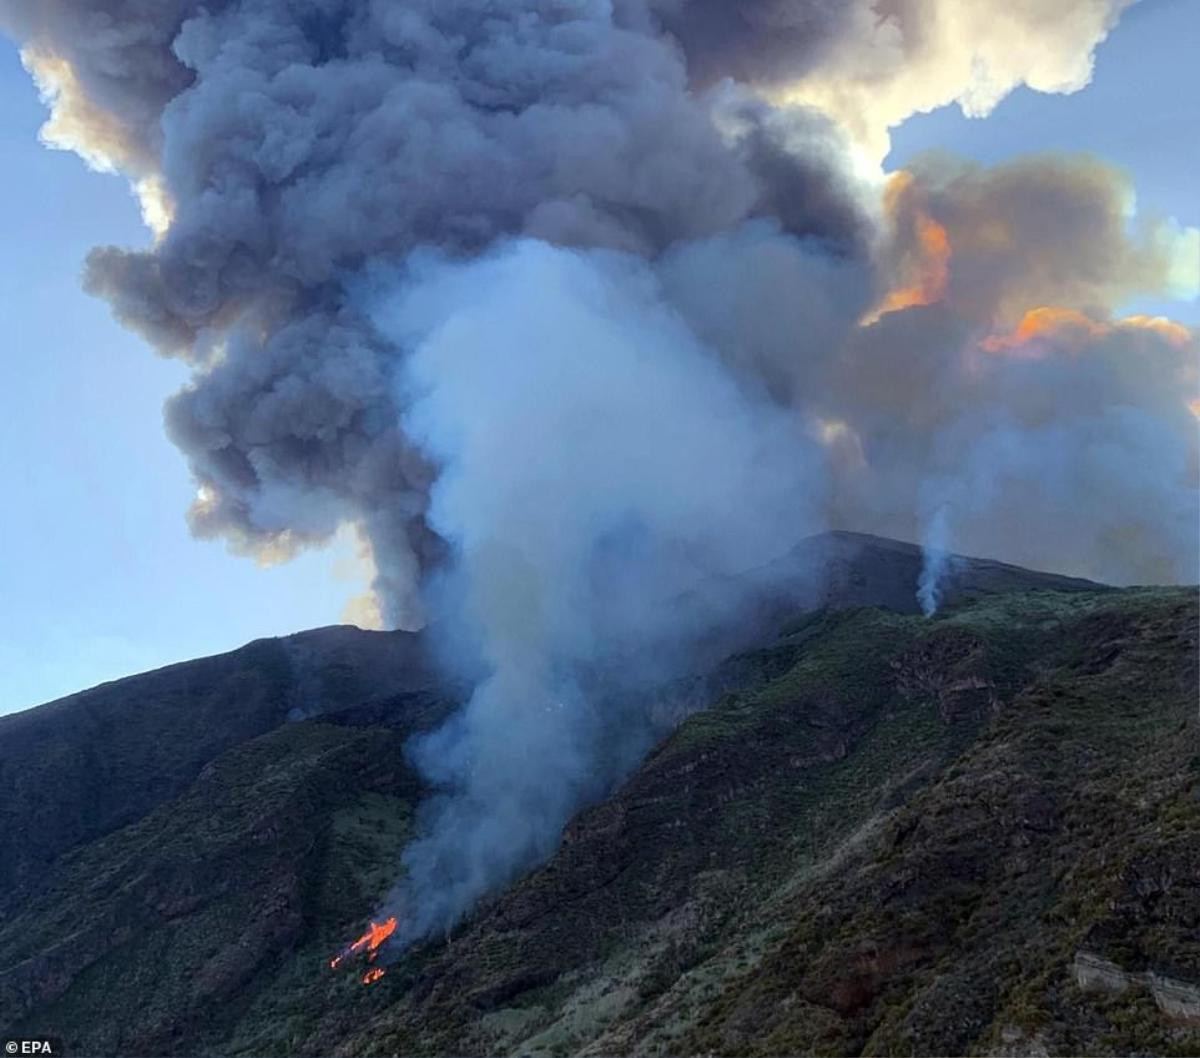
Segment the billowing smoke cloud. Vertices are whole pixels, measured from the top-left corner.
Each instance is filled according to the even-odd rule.
[[[1131,215],[1129,190],[1118,173],[1090,159],[1025,160],[988,171],[934,158],[894,179],[886,197],[893,231],[886,251],[895,285],[845,346],[823,413],[844,425],[856,458],[842,461],[835,487],[835,520],[921,540],[930,548],[932,566],[922,601],[933,608],[944,552],[952,549],[1001,556],[1010,561],[1119,582],[1189,581],[1197,578],[1197,434],[1194,413],[1198,340],[1188,329],[1158,318],[1113,318],[1112,307],[1144,291],[1194,293],[1200,283],[1200,234]]]
[[[870,4],[814,0],[645,0],[644,11],[674,37],[685,53],[692,84],[707,85],[725,78],[752,85],[774,85],[791,83],[829,58],[840,38],[853,31]]]
[[[1049,93],[1073,92],[1091,81],[1094,48],[1103,41],[1131,0],[1050,0],[996,5],[955,0],[867,0],[822,4],[804,0],[757,0],[727,4],[732,20],[738,12],[743,26],[737,51],[719,53],[735,59],[754,50],[766,61],[723,64],[726,73],[743,72],[778,98],[818,107],[838,122],[872,163],[881,161],[889,150],[888,131],[910,116],[956,102],[967,116],[983,117],[1018,85]],[[772,37],[793,34],[806,21],[821,27],[818,47],[807,49],[811,60],[798,67],[777,60],[773,48],[760,46]],[[718,38],[704,35],[699,46],[707,51],[719,48]],[[690,0],[699,8],[718,7],[718,0]],[[659,0],[670,7],[680,0]],[[747,40],[757,38],[757,50]]]
[[[1170,221],[1136,215],[1131,189],[1118,171],[1085,156],[1028,158],[989,169],[937,155],[924,158],[892,180],[885,194],[894,231],[885,266],[890,275],[900,272],[909,258],[919,274],[931,270],[937,274],[926,302],[944,299],[959,315],[986,327],[1015,326],[1029,309],[1048,304],[1101,317],[1136,294],[1152,291],[1186,297],[1194,294],[1200,262],[1200,237],[1195,230],[1182,231]]]
[[[655,734],[634,691],[684,663],[690,646],[739,605],[737,573],[774,558],[823,525],[922,539],[930,555],[921,601],[936,609],[952,549],[1115,580],[1192,579],[1196,574],[1196,338],[1178,324],[1118,314],[1130,296],[1195,289],[1197,233],[1136,217],[1122,178],[1092,160],[1037,159],[991,170],[930,158],[878,189],[860,180],[863,158],[882,158],[888,128],[913,112],[952,101],[981,114],[1017,84],[1064,92],[1087,83],[1093,51],[1125,5],[1119,0],[992,6],[941,0],[743,0],[204,0],[0,0],[0,24],[14,34],[53,111],[44,138],[131,178],[156,237],[147,250],[97,249],[85,283],[161,352],[192,364],[193,382],[167,406],[167,428],[197,477],[192,527],[268,562],[352,528],[361,535],[381,623],[418,628],[432,612],[478,687],[461,714],[413,749],[436,791],[406,862],[402,934],[410,939],[453,923],[478,897],[552,849],[567,816],[624,775]]]
[[[97,250],[89,261],[86,284],[162,352],[197,364],[196,382],[167,411],[172,435],[188,454],[200,488],[193,526],[268,560],[328,538],[341,521],[359,522],[370,538],[386,620],[408,626],[420,624],[419,571],[439,554],[422,520],[430,470],[401,435],[393,378],[397,350],[379,341],[345,298],[345,280],[371,261],[400,257],[423,242],[468,255],[503,235],[524,233],[557,243],[653,253],[676,241],[727,230],[749,214],[762,213],[850,253],[866,235],[853,197],[836,175],[835,134],[806,114],[778,115],[731,88],[707,103],[688,94],[686,70],[669,40],[617,24],[605,0],[492,3],[436,0],[395,5],[339,0],[317,4],[267,0],[207,4],[8,0],[4,23],[31,40],[25,52],[57,108],[47,136],[100,164],[129,169],[165,226],[149,251]]]
[[[486,677],[460,718],[419,746],[422,768],[447,790],[427,808],[428,836],[408,849],[401,929],[417,936],[451,923],[489,888],[550,850],[575,806],[604,792],[648,747],[652,733],[645,710],[619,693],[631,689],[625,664],[638,657],[636,681],[647,679],[646,658],[666,677],[671,650],[728,613],[736,593],[704,597],[726,611],[719,615],[680,598],[697,586],[728,583],[747,568],[781,558],[801,538],[822,526],[823,463],[799,416],[741,385],[666,303],[662,284],[641,258],[614,251],[572,251],[526,240],[465,266],[423,255],[412,260],[398,300],[385,293],[377,315],[381,330],[412,351],[403,373],[412,401],[404,419],[409,433],[442,467],[427,517],[454,549],[459,612],[476,632]]]

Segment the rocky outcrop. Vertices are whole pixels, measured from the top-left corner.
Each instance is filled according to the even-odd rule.
[[[966,717],[981,719],[989,713],[998,711],[1001,705],[996,685],[991,675],[986,643],[981,637],[955,629],[947,629],[930,636],[913,649],[891,663],[899,693],[907,698],[923,698],[936,702],[942,720],[947,723]]]
[[[1101,990],[1120,993],[1132,988],[1145,988],[1150,992],[1159,1008],[1170,1018],[1191,1025],[1200,1026],[1200,984],[1176,979],[1151,971],[1130,972],[1096,954],[1081,950],[1076,953],[1072,969],[1076,984],[1083,990]]]

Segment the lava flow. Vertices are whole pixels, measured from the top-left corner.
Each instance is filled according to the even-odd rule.
[[[350,955],[366,952],[368,960],[373,960],[382,944],[394,933],[398,921],[394,916],[379,924],[371,922],[368,931],[330,960],[330,966],[335,969]],[[370,984],[384,975],[384,970],[376,968],[367,972],[363,979],[363,984]]]

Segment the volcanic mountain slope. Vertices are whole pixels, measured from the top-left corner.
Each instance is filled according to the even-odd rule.
[[[257,641],[231,653],[179,664],[137,677],[115,681],[21,713],[0,717],[0,911],[27,883],[39,884],[41,873],[61,852],[142,818],[148,811],[185,791],[202,767],[230,748],[273,729],[290,718],[358,703],[376,696],[429,686],[434,682],[417,636],[338,627],[314,630],[283,639]]]
[[[421,636],[332,626],[284,638],[257,641],[230,653],[171,666],[144,675],[112,682],[24,712],[0,717],[0,910],[63,851],[141,819],[147,812],[183,792],[204,766],[221,754],[288,721],[372,702],[384,703],[400,692],[438,689],[443,682],[436,677]],[[916,612],[915,584],[922,558],[915,546],[852,533],[830,533],[808,539],[784,560],[746,575],[755,582],[738,590],[753,597],[758,615],[723,634],[716,650],[755,643],[800,609],[814,606],[879,605],[904,612]],[[1088,589],[1097,585],[976,559],[962,559],[951,590],[961,598],[1010,586]],[[390,715],[387,707],[359,717]]]
[[[618,792],[574,819],[555,857],[482,908],[454,934],[395,957],[382,981],[361,987],[362,962],[332,970],[328,958],[361,929],[391,885],[422,791],[401,753],[406,733],[444,716],[450,697],[418,678],[383,693],[330,694],[319,717],[299,720],[285,680],[269,724],[185,757],[192,771],[127,822],[85,833],[43,865],[36,886],[13,887],[0,929],[0,1026],[61,1034],[76,1053],[377,1053],[1197,1053],[1200,1049],[1200,746],[1197,741],[1196,591],[1092,588],[1003,567],[1001,581],[959,592],[959,601],[932,620],[871,605],[792,614],[768,638],[724,664],[726,694],[680,724]],[[902,544],[833,538],[819,546],[849,556],[842,582],[907,558],[912,589],[919,566]],[[38,764],[8,747],[7,777]],[[81,696],[24,715],[69,711]]]
[[[814,615],[758,655],[764,679],[685,722],[614,799],[575,820],[556,859],[497,900],[446,947],[402,961],[379,987],[381,1011],[340,1050],[550,1053],[1029,1053],[1195,1053],[1200,1041],[1200,762],[1196,737],[1195,603],[1190,591],[1133,591],[1101,596],[1019,593],[968,606],[933,622],[867,609]]]

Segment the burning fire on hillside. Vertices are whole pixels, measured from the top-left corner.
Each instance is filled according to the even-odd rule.
[[[397,919],[393,916],[381,923],[371,922],[366,933],[350,944],[330,960],[329,966],[335,970],[350,956],[365,953],[368,961],[374,961],[382,945],[394,933],[397,926]],[[362,976],[362,984],[367,985],[372,984],[386,974],[386,970],[378,967],[372,967]]]

